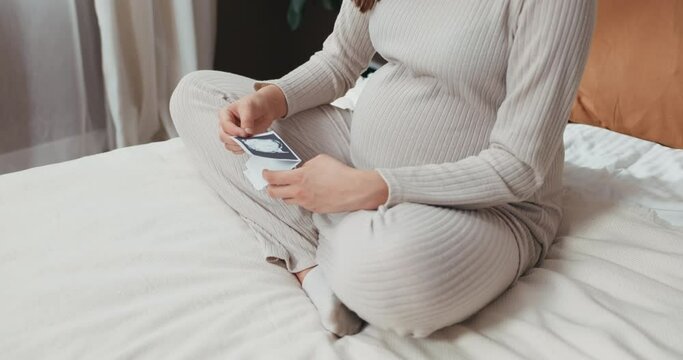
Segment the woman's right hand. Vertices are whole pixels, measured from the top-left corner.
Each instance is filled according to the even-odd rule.
[[[264,132],[269,128],[275,120],[283,117],[287,112],[287,106],[284,94],[280,88],[274,85],[266,85],[255,92],[239,99],[221,110],[220,113],[220,125],[219,134],[221,142],[223,142],[226,149],[236,154],[241,154],[245,152],[242,149],[230,136],[248,137],[252,135]]]

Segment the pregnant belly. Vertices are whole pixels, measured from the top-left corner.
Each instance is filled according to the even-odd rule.
[[[393,73],[380,71],[369,80],[360,97],[353,115],[351,130],[351,157],[355,167],[364,169],[383,167],[388,168],[436,163],[452,162],[478,153],[488,146],[489,135],[495,119],[495,109],[490,109],[480,104],[475,105],[464,97],[456,96],[442,87],[433,77],[423,77],[397,76]]]

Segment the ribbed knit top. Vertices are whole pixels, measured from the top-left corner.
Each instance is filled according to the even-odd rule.
[[[256,88],[272,82],[283,90],[288,104],[288,116],[309,108],[328,103],[345,94],[377,52],[388,61],[368,81],[355,107],[351,128],[351,158],[355,167],[378,170],[389,186],[388,208],[403,201],[468,209],[499,207],[529,227],[545,251],[559,226],[561,180],[564,158],[563,133],[587,57],[595,18],[595,0],[382,0],[369,12],[362,14],[350,0],[344,0],[332,34],[324,42],[323,49],[312,56],[309,61],[277,80],[257,83]]]

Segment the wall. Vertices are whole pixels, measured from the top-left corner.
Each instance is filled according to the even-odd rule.
[[[304,62],[316,51],[321,49],[323,41],[332,31],[336,14],[322,8],[317,1],[309,0],[301,26],[297,31],[291,31],[288,26],[286,16],[289,0],[219,0],[218,5],[218,19],[215,69],[235,73],[256,79],[265,80],[280,77]]]

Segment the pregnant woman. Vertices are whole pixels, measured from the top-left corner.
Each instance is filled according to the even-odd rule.
[[[324,327],[340,336],[359,332],[363,320],[374,326],[419,338],[468,318],[504,292],[524,273],[541,262],[553,240],[560,222],[563,161],[563,133],[587,57],[595,16],[595,0],[344,0],[332,34],[309,60],[280,79],[262,82],[224,72],[202,71],[190,74],[181,81],[171,99],[172,115],[178,131],[205,179],[254,231],[267,261],[281,265],[296,276],[319,313]],[[243,174],[247,157],[230,136],[249,136],[274,129],[305,163],[290,171],[264,171],[263,176],[270,186],[258,192]],[[328,105],[352,87],[377,51],[388,61],[368,81],[353,112]]]

